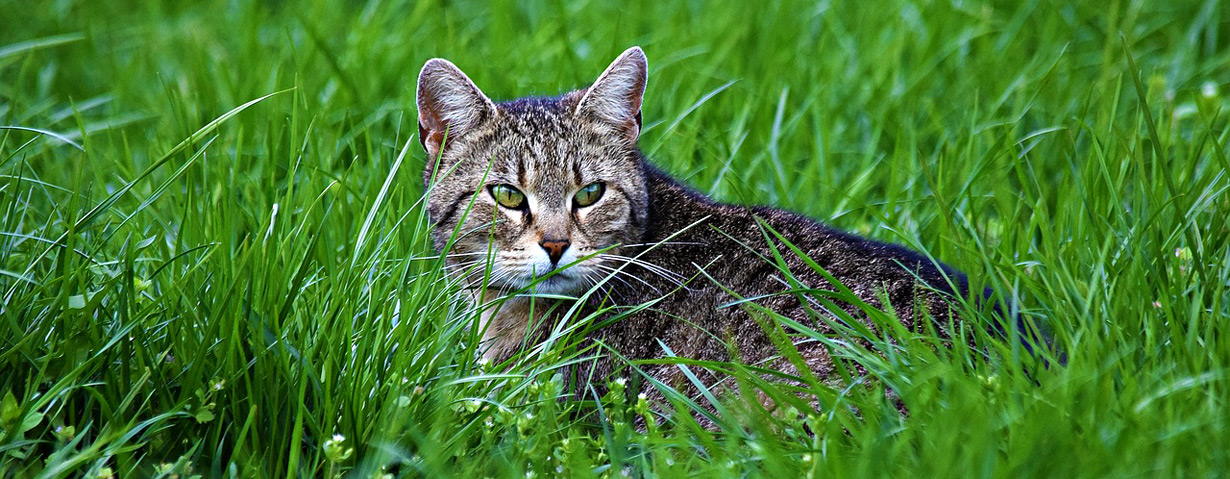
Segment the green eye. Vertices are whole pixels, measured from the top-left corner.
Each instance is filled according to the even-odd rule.
[[[521,209],[525,204],[525,197],[523,193],[510,185],[502,184],[489,187],[489,191],[493,198],[502,206],[511,209]]]
[[[600,182],[596,182],[587,185],[581,188],[574,197],[575,204],[579,207],[586,207],[594,204],[601,198],[605,190],[605,185]]]

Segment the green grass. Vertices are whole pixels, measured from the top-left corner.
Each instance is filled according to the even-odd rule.
[[[380,470],[407,477],[591,477],[885,477],[1221,476],[1230,470],[1230,167],[1227,124],[1230,83],[1230,13],[1221,2],[941,2],[898,0],[733,7],[695,2],[559,2],[539,7],[479,2],[117,2],[55,1],[0,3],[0,164],[0,477],[232,477],[374,477]],[[922,249],[993,287],[1048,325],[1068,364],[1026,373],[1020,349],[978,337],[980,349],[931,347],[941,338],[898,331],[865,349],[833,340],[839,355],[872,371],[868,385],[813,389],[831,409],[798,417],[730,406],[731,428],[700,430],[687,414],[657,419],[643,434],[630,424],[646,407],[622,396],[560,401],[556,367],[579,352],[564,342],[508,371],[475,364],[469,312],[441,276],[421,203],[423,155],[416,141],[414,79],[426,58],[449,57],[494,98],[550,94],[585,85],[626,46],[643,45],[651,65],[641,144],[656,164],[722,200],[779,205],[865,235]],[[911,413],[901,417],[878,385],[891,385]]]

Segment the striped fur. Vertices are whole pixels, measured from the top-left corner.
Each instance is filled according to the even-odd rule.
[[[803,304],[806,296],[782,293],[790,289],[782,272],[770,262],[764,224],[786,237],[861,299],[877,307],[891,306],[908,328],[919,329],[925,316],[955,320],[950,296],[967,294],[964,275],[908,249],[864,239],[782,210],[718,203],[692,190],[649,165],[636,145],[647,67],[644,53],[634,46],[618,58],[591,87],[552,98],[529,98],[492,103],[455,66],[441,59],[428,62],[419,78],[420,128],[433,159],[424,173],[436,245],[449,256],[449,265],[476,291],[488,277],[492,287],[478,302],[527,286],[537,277],[554,270],[541,240],[566,237],[571,243],[559,264],[576,263],[535,286],[537,292],[578,295],[604,280],[602,294],[591,295],[625,307],[656,300],[653,306],[598,331],[590,338],[631,359],[663,358],[667,346],[677,355],[695,359],[755,363],[792,374],[805,374],[777,357],[778,350],[753,311],[729,305],[740,297],[759,298],[756,303],[825,332],[828,328],[806,312],[808,308],[824,312],[820,304]],[[542,336],[533,326],[540,319],[549,326],[561,318],[530,318],[529,298],[506,301],[501,309],[485,314],[483,355],[499,362]],[[815,342],[799,341],[798,346],[812,374],[831,379],[834,374],[830,352]],[[810,287],[829,290],[836,287],[794,255],[786,253],[786,263],[797,278]],[[516,210],[500,206],[488,188],[501,184],[513,185],[526,194],[528,209]],[[607,193],[593,206],[577,208],[572,199],[579,189],[592,182],[604,182]],[[653,378],[694,391],[676,367],[662,365],[643,368]],[[623,365],[609,355],[589,365],[600,379],[616,373]],[[856,306],[840,304],[849,314],[864,317]],[[532,310],[543,312],[550,301],[541,300]],[[489,269],[481,266],[487,254],[494,258]],[[718,381],[717,376],[703,375],[705,382]],[[450,247],[455,231],[461,235]]]

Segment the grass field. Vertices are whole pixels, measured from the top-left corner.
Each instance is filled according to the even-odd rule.
[[[1230,132],[1230,12],[1221,1],[909,1],[740,4],[654,1],[602,2],[329,2],[0,1],[0,441],[0,477],[622,477],[1213,477],[1230,475]],[[623,396],[561,400],[555,371],[568,345],[507,371],[475,364],[470,311],[440,273],[421,202],[424,156],[415,137],[414,78],[426,58],[449,57],[495,99],[554,94],[589,83],[620,51],[636,43],[651,59],[641,145],[656,164],[724,201],[778,205],[865,235],[925,250],[1011,298],[1050,329],[1067,365],[1038,369],[1019,347],[978,337],[979,347],[932,347],[941,337],[890,336],[869,351],[852,346],[835,354],[872,371],[867,384],[830,390],[831,409],[797,415],[731,410],[731,425],[717,432],[698,429],[689,414],[656,418],[644,433],[630,425],[647,407]],[[910,412],[902,417],[882,392],[890,385]]]

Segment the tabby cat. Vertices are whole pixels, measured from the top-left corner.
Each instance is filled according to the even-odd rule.
[[[868,305],[891,308],[910,330],[919,330],[928,316],[941,325],[956,319],[954,296],[967,294],[965,275],[904,247],[864,239],[780,209],[719,203],[693,190],[649,164],[637,146],[648,64],[642,49],[633,46],[617,58],[591,86],[556,97],[493,102],[457,67],[444,59],[430,59],[419,73],[417,98],[420,139],[429,158],[424,174],[434,242],[480,306],[515,291],[523,293],[483,313],[481,354],[497,363],[536,343],[562,319],[565,306],[542,318],[552,300],[534,295],[579,296],[597,286],[601,292],[587,296],[591,309],[601,303],[628,306],[657,301],[595,332],[586,341],[600,341],[607,353],[591,365],[597,378],[608,378],[630,360],[662,358],[668,354],[701,360],[753,363],[788,373],[802,373],[780,355],[759,314],[732,304],[742,297],[825,333],[826,325],[807,310],[827,311],[801,294],[783,294],[792,288],[770,251],[770,241],[798,281],[812,288],[837,289],[825,276],[788,249],[783,237]],[[795,341],[807,367],[819,378],[836,378],[829,350],[816,341]],[[678,365],[642,365],[643,373],[666,384],[689,386]],[[860,308],[842,302],[838,307],[867,322]]]

